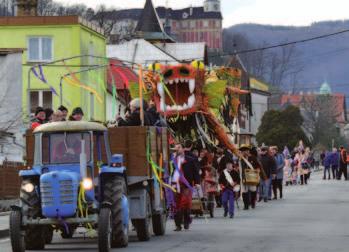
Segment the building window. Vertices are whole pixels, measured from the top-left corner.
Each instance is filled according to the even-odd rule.
[[[221,23],[218,19],[216,22],[216,27],[219,28],[220,28],[221,24]]]
[[[52,61],[53,59],[53,48],[52,44],[53,42],[51,37],[29,37],[28,40],[28,61],[37,62],[43,62]]]
[[[191,21],[190,24],[190,28],[195,28],[196,26],[196,22],[195,21]]]
[[[209,21],[208,20],[204,20],[203,22],[203,26],[204,28],[208,28],[209,26]]]
[[[39,106],[45,108],[51,108],[51,110],[53,106],[52,97],[52,93],[51,91],[41,90],[37,90],[35,91],[30,91],[30,109],[31,113],[35,113],[36,108]]]

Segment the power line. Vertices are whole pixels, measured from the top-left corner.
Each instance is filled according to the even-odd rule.
[[[289,42],[279,44],[263,47],[251,49],[243,50],[232,53],[224,53],[217,55],[211,55],[208,57],[213,57],[230,56],[234,56],[239,54],[243,54],[260,51],[267,50],[280,47],[283,47],[296,44],[305,43],[307,42],[325,38],[335,36],[349,32],[349,28],[344,30],[332,33],[322,35],[305,39]]]

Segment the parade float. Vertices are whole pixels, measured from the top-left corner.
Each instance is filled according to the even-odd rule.
[[[177,142],[186,138],[199,140],[204,146],[207,145],[215,146],[219,143],[225,146],[234,153],[238,152],[234,143],[233,128],[237,123],[238,111],[240,103],[239,96],[243,94],[248,94],[249,92],[241,89],[241,70],[233,68],[219,68],[207,71],[203,63],[195,61],[191,64],[167,65],[155,64],[151,65],[149,71],[144,72],[145,91],[142,98],[147,101],[152,100],[155,102],[157,110],[167,122],[168,127],[174,132]],[[130,85],[130,91],[132,98],[140,98],[139,84],[135,83]]]

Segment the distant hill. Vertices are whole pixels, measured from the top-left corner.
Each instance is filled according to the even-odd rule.
[[[330,84],[334,92],[343,92],[349,95],[349,32],[340,35],[300,44],[295,47],[300,53],[296,63],[304,64],[305,68],[299,78],[299,84],[304,86],[306,91],[318,90],[321,84],[326,81]],[[243,24],[235,25],[225,30],[225,34],[244,34],[253,45],[257,47],[264,43],[270,45],[304,39],[335,32],[341,31],[349,28],[349,19],[342,21],[328,21],[315,23],[310,26],[301,27],[285,26],[278,26],[251,24]]]

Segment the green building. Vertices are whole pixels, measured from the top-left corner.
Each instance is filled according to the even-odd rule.
[[[23,68],[23,73],[18,73],[23,75],[23,109],[25,114],[30,111],[32,114],[37,106],[41,106],[47,108],[57,109],[62,101],[63,105],[69,108],[70,113],[74,107],[82,107],[85,114],[85,120],[91,120],[91,119],[104,121],[106,116],[105,99],[105,84],[106,72],[104,68],[77,74],[74,83],[62,81],[62,98],[60,95],[60,81],[61,77],[70,72],[80,71],[95,65],[102,64],[106,60],[89,57],[83,57],[65,61],[65,62],[60,61],[54,64],[35,69],[36,74],[32,71],[30,75],[28,73],[31,67],[38,64],[44,64],[50,62],[81,55],[93,55],[102,57],[106,57],[106,40],[101,29],[86,21],[76,16],[47,16],[43,17],[33,16],[20,16],[16,17],[6,17],[0,18],[0,48],[25,48],[22,58]],[[85,89],[80,87],[85,85]]]

